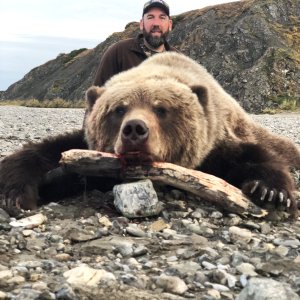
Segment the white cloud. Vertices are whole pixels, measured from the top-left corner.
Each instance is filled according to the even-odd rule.
[[[127,23],[133,21],[139,21],[141,14],[144,1],[138,0],[129,0],[131,1],[117,0],[104,1],[98,0],[91,0],[87,1],[81,0],[13,0],[0,0],[0,23],[1,27],[6,29],[0,31],[0,41],[8,37],[6,36],[21,35],[31,35],[52,36],[78,38],[97,38],[102,39],[113,32],[123,30]],[[203,1],[186,0],[184,1],[174,0],[169,0],[171,14],[177,14],[209,5],[228,1],[217,0]]]

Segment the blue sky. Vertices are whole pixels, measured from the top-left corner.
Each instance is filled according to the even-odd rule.
[[[0,90],[6,90],[8,86],[19,80],[32,69],[54,58],[61,53],[67,53],[78,48],[93,48],[115,31],[123,31],[127,23],[140,20],[143,5],[146,0],[111,0],[107,1],[99,0],[0,0]],[[209,5],[231,2],[233,0],[198,0],[169,0],[171,16],[191,10],[202,8]]]

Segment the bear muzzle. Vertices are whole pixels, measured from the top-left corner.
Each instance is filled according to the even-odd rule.
[[[122,142],[126,150],[134,150],[139,150],[141,146],[143,146],[147,140],[149,136],[149,129],[146,124],[143,120],[135,119],[131,120],[130,120],[125,123],[122,129],[121,136]]]
[[[138,161],[152,161],[151,155],[150,155],[148,147],[149,132],[150,132],[148,127],[144,121],[140,119],[132,119],[125,122],[122,127],[120,133],[120,142],[116,150],[116,153],[123,156],[127,159],[131,161],[136,159],[136,157]]]

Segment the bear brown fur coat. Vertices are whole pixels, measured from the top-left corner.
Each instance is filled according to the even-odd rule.
[[[40,196],[40,188],[46,173],[58,167],[61,152],[74,148],[85,148],[114,153],[124,157],[136,155],[139,161],[164,161],[203,171],[220,177],[239,188],[252,200],[262,206],[272,203],[274,207],[286,207],[294,213],[297,209],[293,194],[295,187],[289,168],[300,169],[300,152],[296,145],[287,139],[273,134],[253,121],[249,115],[243,110],[236,100],[231,97],[203,67],[191,59],[181,54],[168,52],[156,55],[148,59],[139,66],[114,76],[102,87],[91,87],[87,92],[87,111],[83,130],[47,139],[41,143],[25,145],[23,149],[4,159],[0,166],[0,191],[4,195],[3,200],[5,206],[14,207],[34,208]]]

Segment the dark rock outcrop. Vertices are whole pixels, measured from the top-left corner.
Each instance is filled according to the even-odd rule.
[[[191,11],[173,17],[174,29],[170,36],[170,43],[186,54],[205,66],[216,78],[227,91],[236,98],[248,112],[260,112],[264,109],[275,107],[284,101],[292,101],[300,103],[300,0],[245,0]],[[119,40],[134,36],[139,32],[138,23],[133,22],[128,24],[123,32],[113,34],[103,42],[93,49],[83,49],[75,50],[68,54],[61,54],[56,58],[32,70],[19,81],[12,85],[1,95],[2,99],[54,99],[58,97],[70,100],[82,99],[85,91],[92,83],[100,58],[109,45]]]

